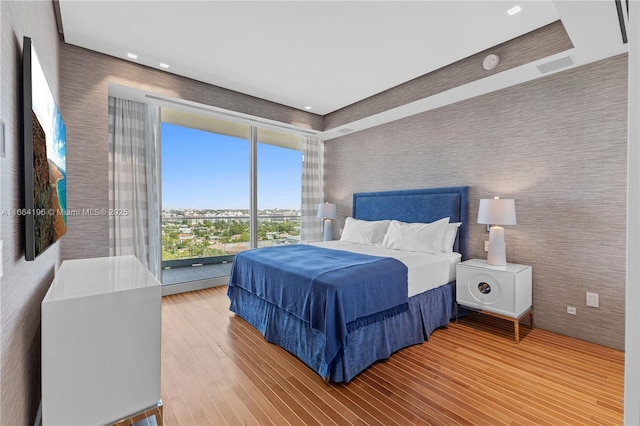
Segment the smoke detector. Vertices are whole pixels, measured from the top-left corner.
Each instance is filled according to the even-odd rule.
[[[483,61],[483,66],[485,70],[491,70],[495,68],[498,64],[499,62],[499,58],[498,56],[494,54],[489,54]]]

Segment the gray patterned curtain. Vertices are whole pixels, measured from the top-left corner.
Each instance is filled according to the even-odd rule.
[[[324,159],[324,142],[320,140],[303,137],[302,142],[303,161],[302,168],[301,223],[300,242],[312,242],[322,240],[322,220],[317,217],[318,205],[324,201],[324,183],[323,179]]]
[[[159,280],[161,269],[160,198],[160,116],[158,107],[123,99],[109,97],[109,186],[110,256],[135,255]]]

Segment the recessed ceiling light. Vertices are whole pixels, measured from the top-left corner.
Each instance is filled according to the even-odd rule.
[[[313,108],[310,106],[305,106],[304,109],[306,110],[310,110]]]
[[[508,14],[512,16],[522,11],[521,7],[518,4],[507,11]]]
[[[137,59],[138,57],[138,55],[133,53],[127,53],[127,57],[128,57],[132,59]]]
[[[166,69],[167,69],[171,66],[168,64],[164,63],[160,63],[160,67]]]

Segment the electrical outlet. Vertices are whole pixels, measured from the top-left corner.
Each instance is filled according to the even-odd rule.
[[[572,315],[576,315],[577,311],[576,312],[576,307],[571,306],[567,306],[567,313]]]
[[[586,295],[586,305],[590,307],[599,307],[599,294],[597,293],[587,292]]]
[[[484,251],[487,252],[488,252],[489,248],[489,241],[485,241],[484,244]]]

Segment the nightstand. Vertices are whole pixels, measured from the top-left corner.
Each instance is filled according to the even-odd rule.
[[[532,266],[509,263],[505,266],[496,266],[488,265],[486,260],[476,259],[471,259],[458,264],[456,268],[456,323],[458,316],[458,311],[460,306],[514,322],[515,343],[519,343],[519,321],[529,313],[531,328],[534,328],[532,300]]]

